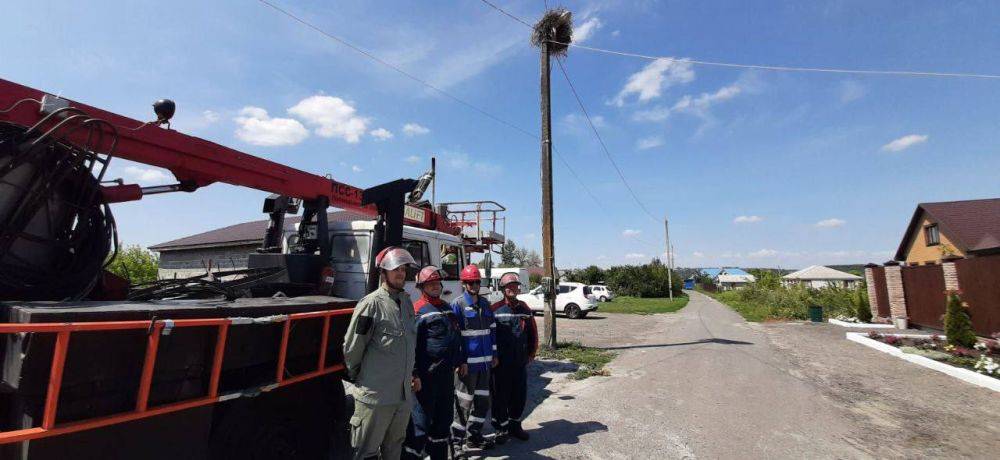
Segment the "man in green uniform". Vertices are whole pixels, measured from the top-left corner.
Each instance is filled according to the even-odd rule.
[[[404,290],[407,265],[417,265],[411,255],[404,248],[388,247],[377,255],[375,264],[381,273],[382,285],[357,303],[344,340],[344,354],[348,375],[354,384],[355,411],[351,419],[351,440],[355,460],[378,458],[396,460],[400,458],[414,398],[413,392],[420,390],[420,380],[414,374],[416,334],[414,309],[409,296]]]

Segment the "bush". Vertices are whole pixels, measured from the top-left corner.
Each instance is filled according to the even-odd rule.
[[[683,279],[674,271],[671,277],[666,266],[655,259],[651,263],[639,266],[628,265],[611,267],[604,271],[604,278],[608,287],[617,295],[645,298],[656,297],[667,297],[670,292],[669,284],[672,280],[673,293],[676,297],[682,294],[683,284]]]
[[[119,247],[117,255],[108,266],[107,270],[129,281],[132,285],[156,281],[158,278],[158,258],[156,254],[137,245],[132,245],[124,247]]]
[[[957,293],[952,293],[949,297],[944,318],[944,328],[948,343],[954,346],[959,347],[972,348],[976,343],[976,336],[972,327],[971,320],[968,315],[961,299]]]
[[[822,306],[826,317],[846,316],[851,318],[857,313],[854,304],[855,290],[839,287],[827,287],[819,289],[813,289],[798,285],[787,287],[780,286],[772,289],[753,283],[741,289],[715,294],[717,299],[730,305],[748,320],[757,321],[768,319],[796,319],[803,320],[808,318],[808,306],[813,305]]]
[[[872,316],[871,311],[867,297],[867,291],[862,285],[862,288],[856,289],[854,295],[853,299],[856,311],[856,316],[862,323],[870,323],[872,320]]]

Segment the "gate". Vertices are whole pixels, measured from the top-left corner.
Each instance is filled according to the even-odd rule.
[[[969,306],[969,312],[973,326],[977,334],[983,336],[988,336],[993,333],[1000,332],[1000,255],[990,256],[956,260],[956,266],[962,298]]]
[[[943,268],[939,265],[927,265],[923,266],[910,266],[902,267],[902,276],[907,314],[913,324],[936,329],[943,329],[943,323],[942,316],[945,312],[946,301]]]

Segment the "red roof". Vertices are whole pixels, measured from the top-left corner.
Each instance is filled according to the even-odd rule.
[[[261,243],[268,225],[269,220],[257,220],[259,221],[246,222],[225,227],[150,246],[150,250],[157,251],[187,249],[202,247],[231,246],[240,246],[255,243]],[[372,217],[345,211],[328,212],[328,222],[347,222],[359,220],[372,220]],[[287,216],[284,222],[286,230],[294,230],[294,225],[301,220],[301,216]]]
[[[988,199],[927,203],[920,203],[917,208],[896,254],[896,260],[905,260],[907,246],[914,232],[918,230],[921,214],[926,213],[929,218],[938,224],[940,231],[964,253],[978,253],[1000,251],[1000,198]]]

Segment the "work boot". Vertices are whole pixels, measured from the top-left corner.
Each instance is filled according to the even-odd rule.
[[[519,423],[511,423],[511,426],[507,429],[508,435],[512,437],[522,441],[526,441],[531,438],[528,433],[524,431]]]
[[[473,434],[468,437],[465,444],[465,449],[479,449],[486,450],[491,449],[494,445],[493,441],[489,439],[484,438],[481,434]]]
[[[508,435],[507,430],[498,430],[494,436],[494,442],[498,445],[502,445],[506,443],[508,439]]]
[[[455,442],[451,444],[452,455],[452,459],[457,460],[466,458],[466,454],[463,448],[463,444],[460,442]]]

